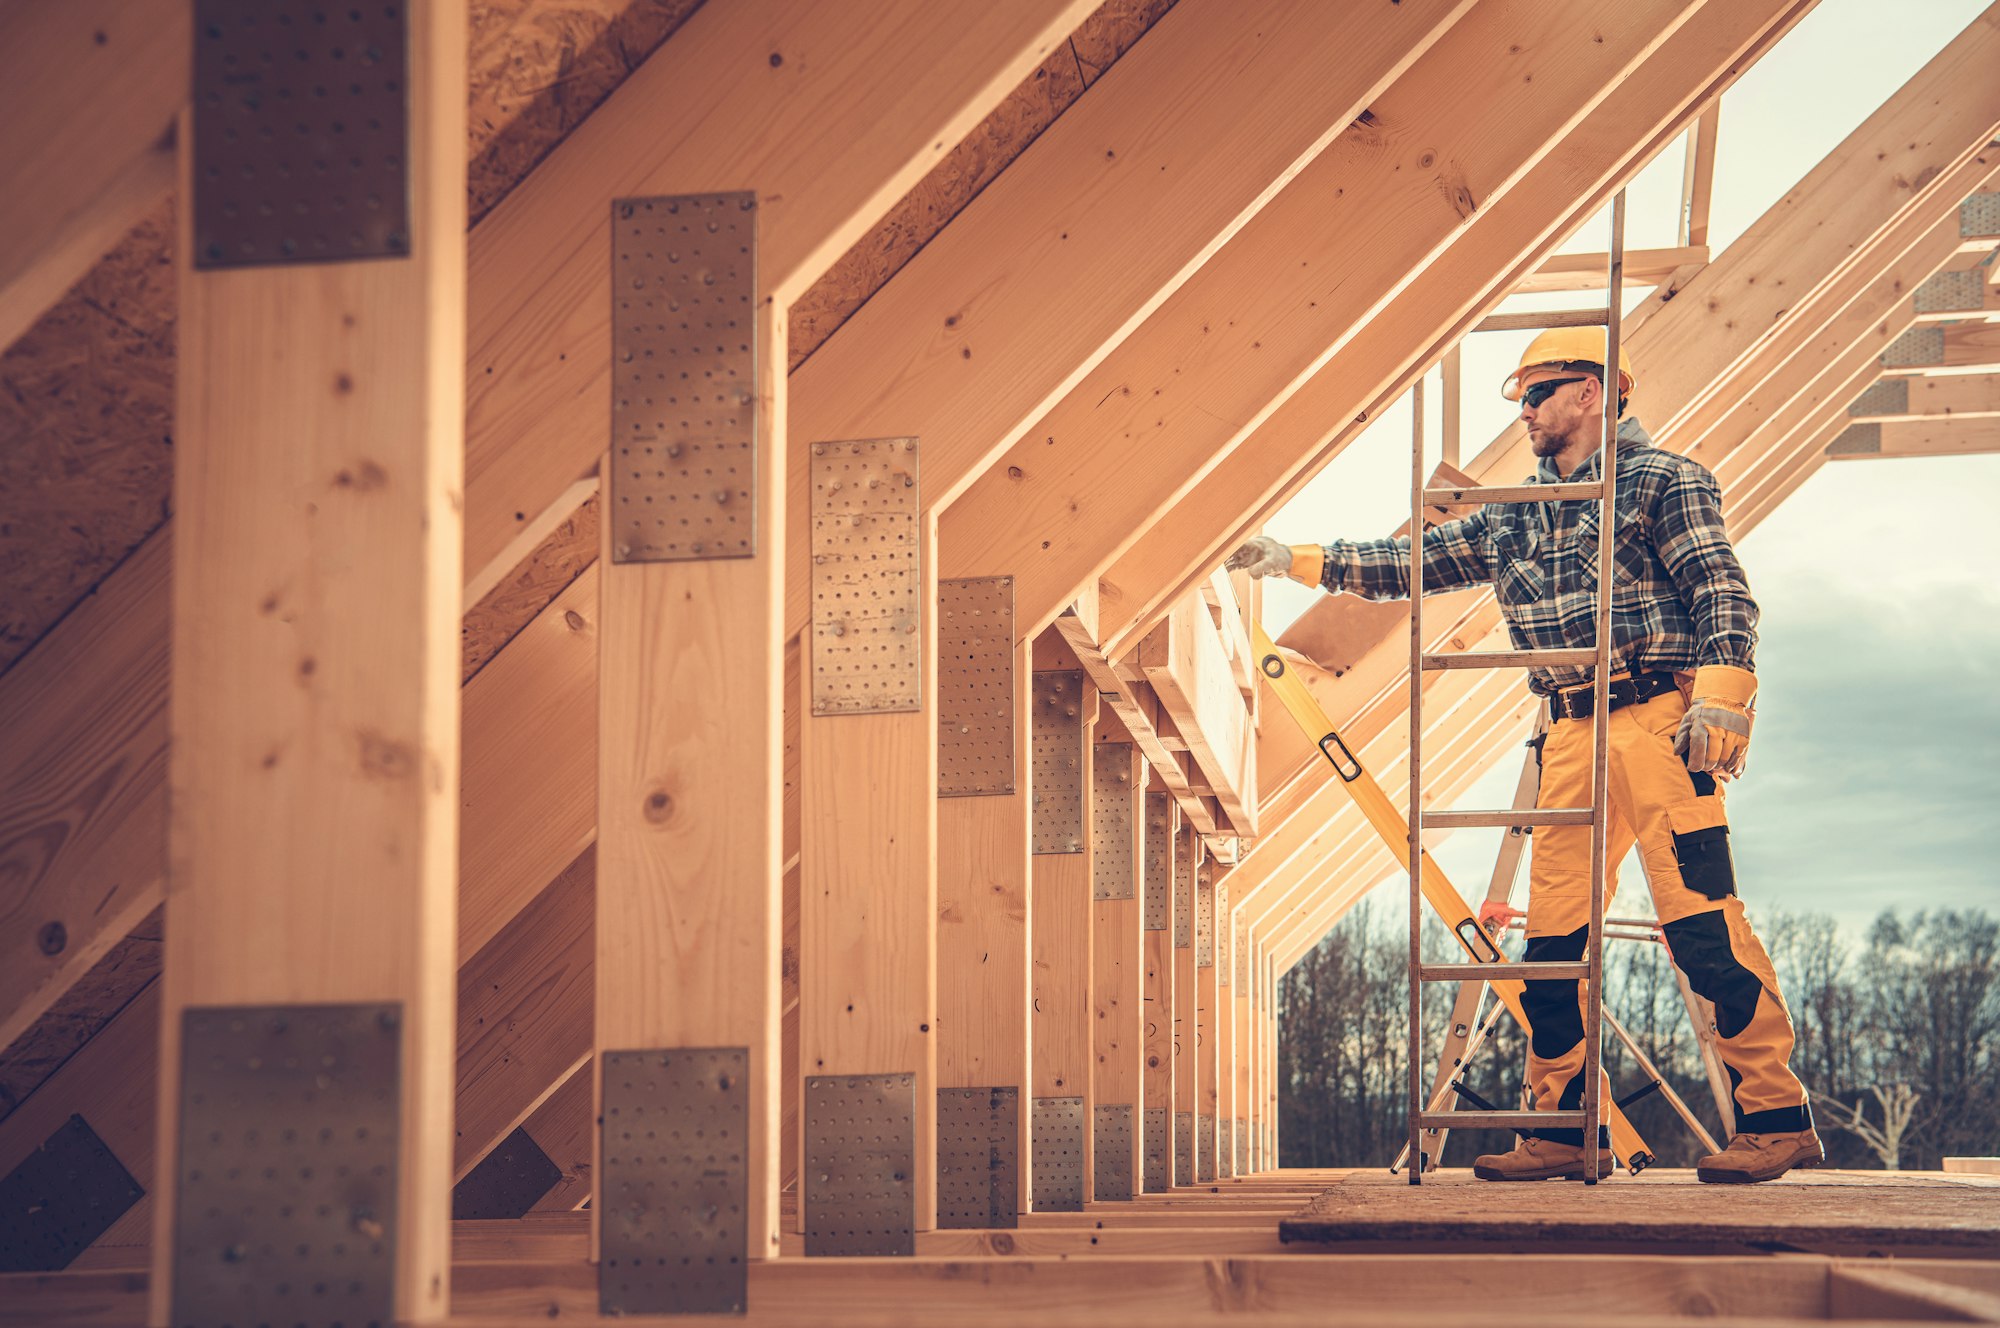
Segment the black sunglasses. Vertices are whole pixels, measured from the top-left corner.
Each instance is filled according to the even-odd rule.
[[[1527,408],[1538,409],[1561,387],[1571,383],[1586,381],[1582,376],[1541,381],[1523,390],[1521,400]]]

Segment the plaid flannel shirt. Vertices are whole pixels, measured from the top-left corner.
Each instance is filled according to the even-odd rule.
[[[1758,610],[1724,527],[1717,482],[1706,467],[1658,447],[1630,417],[1619,424],[1613,631],[1614,654],[1619,672],[1686,671],[1712,663],[1752,669]],[[1427,594],[1491,582],[1517,649],[1594,648],[1600,508],[1596,499],[1559,502],[1490,504],[1466,517],[1433,527],[1424,535],[1424,581]],[[1381,601],[1409,596],[1408,537],[1369,541],[1337,541],[1324,546],[1323,588]],[[1532,669],[1530,689],[1543,694],[1590,682],[1591,666]],[[1602,452],[1593,453],[1569,476],[1559,478],[1546,458],[1527,483],[1586,482],[1597,478]]]

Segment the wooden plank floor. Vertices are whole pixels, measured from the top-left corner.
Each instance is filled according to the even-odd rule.
[[[1762,1185],[1701,1185],[1690,1170],[1651,1169],[1635,1177],[1622,1174],[1593,1187],[1571,1182],[1497,1184],[1478,1181],[1466,1170],[1448,1169],[1427,1177],[1419,1187],[1379,1172],[1350,1172],[1279,1225],[1283,1242],[1344,1249],[1365,1248],[1377,1242],[1424,1242],[1438,1249],[1471,1249],[1499,1242],[1533,1241],[1545,1248],[1626,1248],[1652,1251],[1681,1246],[1854,1255],[1916,1254],[2000,1259],[2000,1177],[1965,1174],[1805,1171]]]

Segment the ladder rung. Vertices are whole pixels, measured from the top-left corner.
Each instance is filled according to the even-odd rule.
[[[1581,1111],[1462,1111],[1454,1112],[1423,1113],[1417,1118],[1421,1129],[1483,1129],[1538,1130],[1548,1128],[1581,1128],[1585,1123],[1585,1113]]]
[[[1488,963],[1470,962],[1419,965],[1419,978],[1423,981],[1504,980],[1510,979],[1529,980],[1583,980],[1589,977],[1589,964],[1584,962],[1526,962],[1500,961]]]
[[[1589,826],[1593,819],[1592,809],[1587,808],[1517,809],[1425,812],[1422,817],[1422,825],[1427,829],[1537,826]]]
[[[1595,666],[1598,654],[1594,648],[1573,649],[1545,649],[1502,651],[1475,651],[1426,654],[1421,657],[1422,667],[1427,670],[1482,669],[1572,665],[1577,666]]]
[[[1478,486],[1459,488],[1427,488],[1423,491],[1425,504],[1435,506],[1450,506],[1476,504],[1600,499],[1603,493],[1601,483],[1596,481],[1570,483],[1505,486]]]

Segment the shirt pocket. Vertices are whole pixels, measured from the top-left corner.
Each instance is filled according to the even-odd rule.
[[[1640,547],[1643,536],[1639,514],[1628,509],[1621,503],[1616,518],[1618,534],[1614,552],[1613,602],[1628,607],[1640,596],[1639,582],[1644,570]],[[1574,539],[1580,589],[1593,594],[1597,587],[1600,544],[1601,508],[1593,501],[1579,517]]]
[[[1536,534],[1516,528],[1508,527],[1493,531],[1491,562],[1496,595],[1501,603],[1517,605],[1541,601],[1547,592],[1547,577],[1539,558],[1541,540]]]

